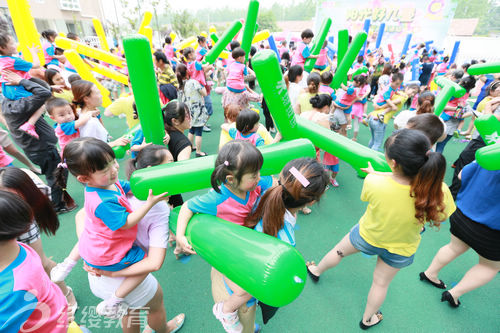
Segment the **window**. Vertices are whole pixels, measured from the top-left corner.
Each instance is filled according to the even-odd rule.
[[[62,10],[77,11],[81,11],[80,2],[79,0],[59,0],[60,9]]]

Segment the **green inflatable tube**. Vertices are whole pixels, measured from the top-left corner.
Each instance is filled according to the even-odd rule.
[[[437,116],[440,116],[449,101],[452,97],[459,98],[465,95],[466,91],[463,87],[452,81],[443,77],[438,77],[434,80],[438,86],[442,88],[436,97],[434,107],[434,111]]]
[[[126,144],[128,145],[122,146],[115,146],[111,148],[114,152],[117,159],[123,159],[126,153],[130,148],[130,143]],[[141,129],[141,125],[139,124],[132,128],[127,131],[122,137],[127,138],[125,139],[131,140],[139,129]]]
[[[339,68],[340,64],[346,53],[348,49],[349,45],[349,34],[347,29],[343,30],[339,30],[338,33],[338,40],[337,61],[337,68]],[[344,84],[348,83],[347,82],[347,77],[344,81]]]
[[[323,22],[321,27],[311,47],[311,52],[310,50],[311,55],[318,55],[322,48],[327,36],[331,26],[332,22],[331,18],[326,18]],[[310,73],[314,67],[316,60],[311,58],[305,61],[304,70]]]
[[[352,74],[352,78],[353,78],[358,75],[365,73],[369,72],[368,71],[368,68],[365,66],[363,66],[355,70]]]
[[[255,34],[257,27],[256,28],[257,19],[259,8],[259,2],[255,0],[250,0],[249,4],[242,37],[241,48],[246,52],[245,58],[245,62],[248,61],[248,58],[252,43],[253,38]]]
[[[159,194],[167,191],[171,195],[188,192],[211,187],[210,181],[210,177],[214,167],[216,155],[211,155],[206,157],[183,161],[137,170],[132,175],[130,181],[132,191],[137,198],[141,200],[147,200],[149,189],[152,189],[154,194]],[[310,157],[315,158],[316,155],[314,147],[310,141],[305,139],[300,139],[276,144],[259,147],[264,158],[264,163],[261,171],[261,175],[271,175],[280,173],[285,164],[294,159],[302,157]]]
[[[125,38],[123,42],[130,79],[139,117],[146,142],[163,145],[163,139],[165,135],[164,125],[157,85],[157,81],[152,60],[150,42],[145,36],[139,35],[133,35]]]
[[[500,73],[500,62],[493,62],[489,63],[486,63],[473,65],[468,68],[467,72],[471,75],[480,75],[494,73]]]
[[[500,121],[493,115],[483,115],[475,120],[474,124],[484,141],[488,145],[492,145],[500,142]]]
[[[204,58],[204,62],[210,64],[214,64],[217,59],[222,52],[240,30],[242,27],[242,23],[239,21],[234,21],[230,27],[228,28],[217,42],[209,51]]]
[[[500,170],[500,142],[495,144],[481,148],[477,150],[475,155],[477,163],[482,167],[486,169],[491,171]]]
[[[210,34],[210,38],[211,38],[213,44],[215,45],[218,41],[219,39],[215,33],[211,33],[213,34]]]
[[[263,303],[276,307],[282,307],[294,301],[300,294],[305,286],[306,276],[306,267],[304,259],[298,251],[288,244],[276,238],[213,216],[205,214],[195,214],[191,219],[186,230],[186,237],[198,255],[232,281]],[[179,209],[174,209],[171,213],[169,221],[170,229],[175,231]]]
[[[329,85],[334,89],[340,88],[342,82],[346,80],[348,72],[351,66],[354,62],[357,57],[367,38],[367,34],[365,32],[361,32],[356,35],[339,65],[336,71],[331,84]]]

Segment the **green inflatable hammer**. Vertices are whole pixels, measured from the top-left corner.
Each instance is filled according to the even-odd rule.
[[[437,116],[440,116],[449,101],[452,97],[457,98],[464,96],[466,92],[465,88],[450,80],[443,77],[438,77],[434,80],[438,86],[442,88],[438,94],[435,101],[434,107],[434,111]]]

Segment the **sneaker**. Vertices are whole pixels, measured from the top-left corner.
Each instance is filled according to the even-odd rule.
[[[27,122],[25,123],[19,127],[19,131],[20,130],[37,139],[39,139],[39,135],[37,133],[35,129],[35,126]]]
[[[63,262],[59,263],[54,267],[52,269],[50,273],[50,277],[53,283],[54,282],[60,282],[64,281],[69,274],[70,273],[77,262],[76,262],[69,258],[66,258]]]
[[[378,114],[377,117],[379,121],[383,123],[384,121],[384,117],[385,119],[384,114]]]
[[[207,125],[203,126],[203,132],[211,132],[211,128]]]
[[[100,315],[112,319],[119,319],[127,314],[128,306],[124,299],[118,298],[112,295],[112,297],[99,303],[96,308],[96,312]]]
[[[243,331],[243,327],[240,321],[236,311],[227,314],[222,312],[223,302],[218,302],[213,307],[213,313],[216,318],[221,322],[226,332],[231,333],[240,333]]]
[[[330,179],[330,183],[331,183],[333,187],[339,187],[339,185],[337,181],[335,180],[337,179]]]

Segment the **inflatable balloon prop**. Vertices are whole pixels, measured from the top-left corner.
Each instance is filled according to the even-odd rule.
[[[113,152],[114,151],[116,159],[122,159],[130,148],[130,143],[126,144],[128,145],[122,146],[116,146],[112,147]],[[141,129],[141,125],[139,124],[138,124],[127,131],[122,137],[129,140],[129,141],[133,139],[133,138],[137,132],[137,131]]]
[[[500,142],[492,145],[481,148],[477,150],[475,155],[477,163],[482,167],[488,170],[500,170]]]
[[[33,58],[31,53],[28,48],[35,47],[38,49],[37,55],[41,66],[45,65],[45,59],[41,42],[40,41],[40,35],[37,30],[34,19],[32,15],[30,6],[27,0],[7,0],[7,4],[14,28],[19,42],[19,46],[25,60],[33,63]]]
[[[231,26],[228,28],[217,42],[207,53],[204,58],[204,63],[213,64],[217,59],[222,52],[231,41],[235,35],[239,32],[243,25],[242,25],[241,21],[238,20],[233,22]]]
[[[212,26],[209,27],[209,32],[210,36],[212,34],[216,34],[217,30],[216,32],[216,27],[212,25]]]
[[[175,39],[176,39],[177,35],[176,33],[172,31],[169,36],[170,36],[171,40],[171,43],[174,43]]]
[[[148,26],[144,28],[144,37],[145,35],[148,39],[150,44],[150,47],[153,53],[154,53],[155,49],[154,51],[152,40],[153,36],[153,32],[152,28]]]
[[[440,115],[449,101],[452,97],[459,98],[465,95],[466,91],[463,87],[452,81],[441,76],[435,79],[436,84],[442,88],[436,97],[434,109],[435,114],[438,116]]]
[[[99,19],[95,18],[92,19],[92,20],[94,28],[99,39],[100,44],[101,48],[102,49],[108,52],[110,52],[105,33],[102,25]]]
[[[428,41],[425,42],[425,47],[428,52],[430,49],[430,45],[434,43],[434,41],[432,40]]]
[[[323,20],[321,27],[314,41],[311,46],[310,51],[311,55],[319,55],[327,36],[331,26],[332,22],[333,21],[329,18]],[[304,66],[304,71],[311,72],[317,59],[308,58],[310,59],[306,59]]]
[[[368,36],[370,26],[371,24],[371,20],[369,19],[365,19],[364,24],[363,30]],[[359,53],[360,56],[364,56],[365,55],[366,45],[366,39],[360,52]]]
[[[337,59],[337,67],[338,69],[341,64],[341,63],[348,49],[349,45],[349,35],[348,30],[339,30],[338,33],[338,38]],[[343,83],[347,83],[347,77],[346,78]]]
[[[102,96],[102,106],[105,107],[109,106],[111,103],[110,94],[109,90],[104,87],[101,83],[99,83],[91,72],[90,67],[85,63],[77,52],[78,51],[72,50],[65,50],[64,54],[66,58],[71,64],[75,69],[82,79],[94,83],[100,92]]]
[[[265,29],[267,30],[258,31],[260,32],[256,33],[252,40],[252,44],[255,44],[265,40],[269,38],[270,34],[269,30]]]
[[[370,149],[309,121],[295,116],[289,98],[278,61],[274,54],[271,50],[264,50],[257,53],[252,59],[252,65],[272,116],[279,131],[285,139],[309,138],[314,145],[336,156],[345,161],[355,168],[360,176],[367,176],[364,172],[360,171],[360,168],[366,168],[369,161],[377,171],[390,171],[383,154]],[[362,37],[352,43],[357,46],[348,51],[356,56],[364,41]],[[365,37],[366,39],[366,33],[359,33]]]
[[[352,74],[352,78],[353,78],[358,75],[365,73],[368,73],[368,68],[365,66],[363,66],[355,70]]]
[[[220,272],[261,302],[274,307],[281,307],[290,303],[298,297],[304,288],[306,279],[306,265],[303,257],[295,248],[277,238],[231,222],[206,214],[194,214],[186,228],[186,237],[198,255]],[[174,209],[171,213],[169,222],[171,230],[175,231],[178,215],[178,209]],[[217,239],[217,246],[214,246],[214,239]],[[238,249],[232,252],[227,249]]]
[[[257,19],[259,7],[259,2],[255,0],[251,0],[249,3],[246,20],[245,21],[245,26],[243,32],[241,47],[246,53],[245,58],[245,62],[248,61],[248,57],[251,49],[252,40],[255,34],[256,28]]]
[[[94,59],[100,60],[107,63],[118,67],[123,68],[124,66],[125,59],[122,58],[110,53],[103,50],[92,47],[80,42],[75,41],[70,39],[58,36],[55,40],[55,45],[60,48],[67,50],[73,49],[78,53]]]
[[[406,38],[401,54],[401,57],[405,56],[407,54],[409,47],[411,41],[412,35],[413,34],[409,33]]]
[[[453,64],[454,63],[459,50],[460,42],[461,41],[456,41],[454,45],[452,53],[449,61],[449,65]]]
[[[480,75],[494,73],[500,73],[500,62],[492,62],[488,63],[485,63],[473,65],[468,68],[467,72],[471,75]]]
[[[385,23],[381,23],[379,27],[378,33],[377,36],[375,48],[379,50],[382,40],[385,29],[386,24]]]
[[[333,79],[330,85],[333,89],[338,89],[341,85],[341,83],[345,81],[347,77],[347,74],[351,66],[354,62],[368,35],[364,32],[361,32],[356,35],[339,65],[333,77]]]
[[[391,63],[395,62],[394,61],[394,54],[392,46],[392,44],[388,44],[388,48],[391,55],[390,60],[391,58]]]
[[[205,157],[168,164],[151,167],[138,170],[133,173],[130,180],[131,187],[134,194],[139,200],[146,200],[148,195],[149,189],[153,189],[153,193],[158,194],[167,192],[171,195],[188,192],[211,187],[210,181],[210,177],[213,171],[216,155],[211,155]],[[314,147],[309,140],[304,139],[300,139],[258,147],[264,158],[264,163],[260,172],[263,175],[271,175],[280,173],[285,164],[294,159],[302,157],[315,157],[316,153]]]
[[[93,71],[106,77],[121,83],[125,85],[128,85],[128,77],[125,75],[119,72],[108,67],[104,66],[100,64],[91,62],[91,63],[90,69]]]
[[[196,47],[197,42],[197,38],[195,37],[190,37],[186,39],[178,44],[175,48],[178,52],[178,50],[182,50],[188,47]]]
[[[164,125],[156,79],[151,53],[151,49],[147,38],[140,35],[134,35],[125,38],[123,42],[130,79],[139,117],[146,142],[156,144],[163,145],[163,139],[165,135]]]
[[[211,33],[210,36],[211,39],[213,44],[217,43],[219,39],[215,33]]]
[[[411,65],[412,63],[412,81],[418,80],[419,74],[419,60],[420,59],[416,58],[414,60],[413,58]]]
[[[486,144],[489,145],[500,143],[500,121],[493,115],[483,115],[475,120],[474,124]]]
[[[208,35],[206,31],[202,31],[201,33],[200,31],[200,36],[202,36],[206,38],[208,37]]]
[[[145,11],[144,15],[138,30],[138,33],[142,35],[145,35],[145,33],[144,29],[148,26],[150,25],[152,18],[152,12],[148,11]]]
[[[277,57],[279,62],[281,62],[281,59],[279,51],[275,42],[274,36],[270,35],[268,39],[268,44],[269,42],[270,49],[274,51]]]

